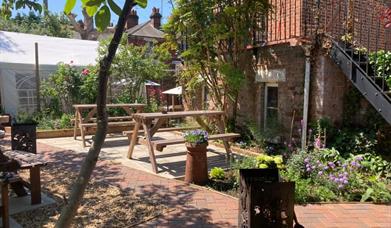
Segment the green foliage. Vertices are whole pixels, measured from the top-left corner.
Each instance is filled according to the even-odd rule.
[[[109,26],[111,17],[111,11],[120,16],[122,9],[116,4],[114,0],[81,0],[82,4],[82,8],[84,8],[90,17],[94,17],[95,25],[99,31],[103,31]],[[75,6],[76,4],[76,0],[67,0],[64,9],[64,14],[70,14]],[[145,8],[147,5],[147,0],[134,0],[135,3],[142,8]]]
[[[330,143],[330,146],[335,148],[340,151],[344,154],[358,154],[371,153],[376,150],[377,141],[376,136],[374,132],[366,132],[361,129],[352,129],[346,128],[339,131],[335,136]]]
[[[18,124],[37,124],[37,121],[34,119],[33,115],[31,115],[25,112],[19,112],[15,119],[15,122]]]
[[[223,169],[219,167],[213,167],[210,172],[209,175],[210,178],[216,180],[223,180],[225,177],[225,173],[224,169]]]
[[[111,67],[111,81],[122,85],[123,93],[128,95],[132,101],[133,101],[139,97],[140,88],[146,80],[156,80],[168,76],[168,67],[166,63],[170,56],[167,49],[165,49],[156,44],[152,49],[148,45],[142,46],[136,46],[131,44],[127,44],[127,37],[124,36],[119,46]],[[110,40],[104,40],[100,42],[98,51],[99,53],[98,61],[102,59],[107,52],[107,48]]]
[[[40,113],[35,114],[34,119],[39,123],[37,127],[38,127],[38,129],[48,130],[57,129],[67,129],[72,128],[72,120],[75,116],[72,114],[65,114],[65,113],[60,116],[60,119],[58,116],[47,113],[42,112]]]
[[[42,12],[42,6],[36,1],[38,0],[3,0],[1,4],[0,13],[0,17],[1,15],[2,19],[7,20],[11,17],[12,13],[12,10],[24,9],[27,8],[30,10],[36,11],[40,13]]]
[[[284,167],[283,164],[283,159],[281,155],[271,156],[263,154],[261,154],[256,157],[257,164],[256,162],[256,167],[261,168],[278,168],[280,169]]]
[[[289,180],[296,182],[296,201],[300,203],[319,201],[333,201],[337,200],[387,202],[391,201],[390,193],[386,186],[389,184],[389,177],[387,176],[390,171],[390,164],[379,157],[373,156],[369,154],[361,155],[350,155],[346,157],[342,157],[338,151],[334,149],[320,149],[322,150],[304,151],[300,151],[294,154],[288,161],[286,170],[283,173],[283,177]]]
[[[73,111],[72,106],[73,104],[82,103],[92,103],[95,101],[98,89],[97,88],[97,70],[93,65],[83,69],[78,68],[70,64],[59,63],[56,71],[48,77],[48,79],[42,82],[40,92],[44,102],[43,109],[48,109],[52,111],[57,111],[56,115],[58,116],[62,113],[70,113]]]
[[[63,15],[58,15],[49,13],[44,16],[42,16],[33,12],[28,13],[30,14],[16,14],[15,18],[5,19],[0,19],[0,26],[2,30],[12,32],[28,33],[30,34],[43,35],[68,38],[71,37],[72,33],[69,20]]]
[[[187,91],[195,88],[194,84],[200,77],[208,89],[209,93],[213,102],[218,108],[223,109],[226,107],[224,103],[228,102],[228,97],[231,101],[235,102],[244,79],[246,70],[250,68],[252,64],[251,56],[247,52],[243,51],[248,45],[252,44],[249,34],[255,30],[261,32],[264,27],[253,18],[259,18],[269,10],[270,6],[266,0],[254,1],[239,1],[205,0],[197,1],[177,0],[175,3],[176,7],[164,28],[167,34],[166,39],[169,46],[180,50],[179,44],[186,42],[185,50],[182,50],[181,56],[185,61],[185,66],[182,70],[190,72],[179,74],[180,79],[183,83]],[[234,105],[233,111],[238,108]]]
[[[186,142],[194,144],[200,144],[207,143],[208,141],[208,132],[204,131],[206,130],[195,129],[197,130],[186,131],[183,135]]]
[[[391,51],[379,50],[380,51],[370,53],[369,56],[370,63],[374,69],[376,76],[383,77],[385,77],[388,87],[390,87],[391,89]]]

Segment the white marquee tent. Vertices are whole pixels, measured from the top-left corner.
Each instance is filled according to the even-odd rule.
[[[8,113],[14,115],[19,111],[24,111],[31,112],[35,110],[36,106],[35,47],[35,43],[38,43],[39,63],[40,76],[41,80],[46,78],[50,74],[56,70],[58,62],[71,63],[76,66],[86,66],[90,64],[94,64],[97,57],[97,52],[98,42],[72,39],[60,38],[19,33],[0,31],[0,99],[2,108]]]

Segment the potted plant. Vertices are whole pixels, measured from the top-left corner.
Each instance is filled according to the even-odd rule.
[[[20,150],[29,152],[34,153],[36,153],[36,129],[37,123],[32,116],[26,113],[20,113],[14,120],[14,121],[11,127],[11,141],[12,149],[15,150]]]
[[[189,183],[193,183],[201,185],[205,185],[208,180],[207,155],[206,156],[207,151],[208,141],[208,134],[205,130],[201,130],[197,129],[198,130],[189,131],[185,132],[184,136],[186,143],[187,151],[187,155],[185,177],[185,182]]]

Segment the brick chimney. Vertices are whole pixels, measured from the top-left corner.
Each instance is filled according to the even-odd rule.
[[[155,6],[152,10],[152,13],[150,17],[152,24],[156,29],[160,29],[161,25],[161,20],[162,16],[159,12],[159,8],[155,8]]]
[[[128,17],[126,25],[126,29],[129,29],[139,24],[138,23],[139,18],[137,14],[137,11],[135,10],[131,10],[130,15]]]

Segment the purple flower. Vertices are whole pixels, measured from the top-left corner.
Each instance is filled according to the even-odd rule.
[[[309,172],[311,171],[311,168],[307,168],[306,171]]]
[[[342,189],[344,187],[341,183],[339,186],[338,184],[338,189]]]
[[[356,166],[358,164],[354,161],[353,160],[350,164],[353,166]]]
[[[319,170],[318,175],[322,175],[323,173],[324,172],[320,171]]]
[[[305,158],[304,161],[306,163],[310,162],[309,161],[309,158]]]
[[[361,156],[357,156],[355,159],[358,161],[362,161],[363,159],[363,157]]]

